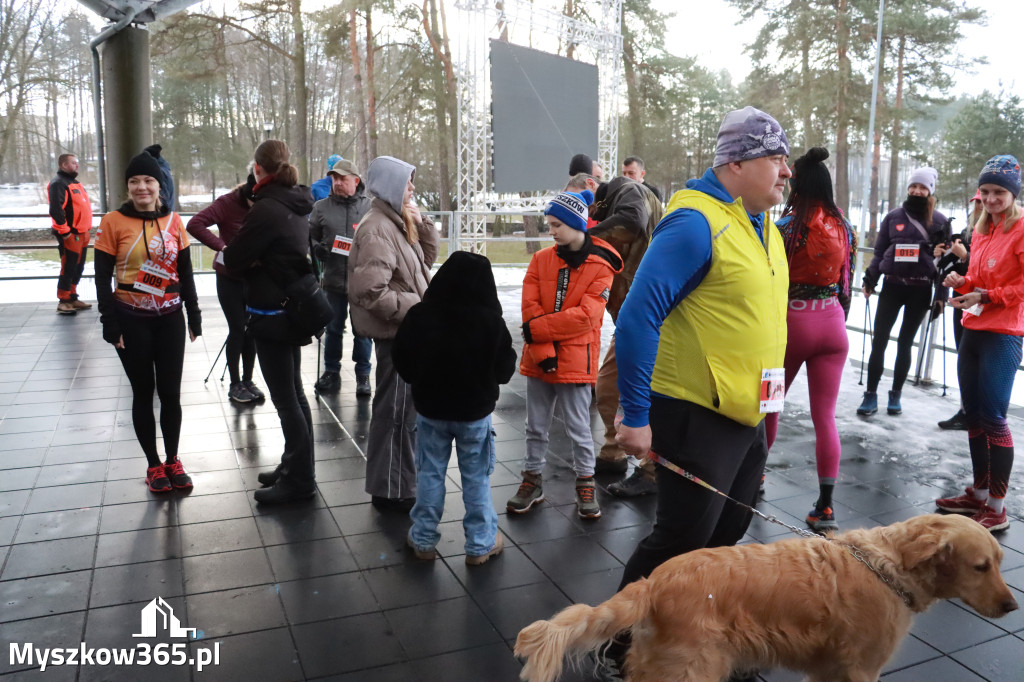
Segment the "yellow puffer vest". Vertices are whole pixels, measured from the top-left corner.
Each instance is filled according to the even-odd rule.
[[[672,197],[665,214],[683,208],[699,211],[709,222],[712,239],[712,254],[710,270],[697,288],[672,310],[662,325],[657,358],[650,388],[657,393],[698,404],[745,425],[756,426],[765,416],[759,412],[761,374],[763,369],[783,368],[787,335],[788,266],[783,239],[769,217],[765,214],[764,229],[768,246],[767,252],[758,237],[740,200],[726,204],[698,191],[682,189]]]

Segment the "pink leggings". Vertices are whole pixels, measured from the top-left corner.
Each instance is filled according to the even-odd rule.
[[[817,470],[820,483],[833,483],[838,474],[841,446],[835,418],[835,411],[840,383],[848,352],[849,344],[843,311],[836,298],[819,300],[790,300],[787,318],[788,336],[785,360],[786,386],[787,392],[802,365],[806,363],[809,391],[811,417],[815,428]],[[779,414],[773,413],[766,416],[767,445],[771,447],[777,435]]]

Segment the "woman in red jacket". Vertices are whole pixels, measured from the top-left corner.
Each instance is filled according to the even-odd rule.
[[[567,433],[572,441],[572,466],[576,473],[576,501],[578,515],[583,518],[597,518],[602,514],[595,498],[594,469],[596,459],[590,419],[590,403],[599,365],[600,331],[614,275],[622,269],[622,259],[609,243],[586,234],[588,207],[593,200],[592,192],[585,190],[580,194],[565,192],[559,194],[544,208],[549,230],[556,244],[534,254],[523,283],[522,297],[523,337],[525,342],[519,371],[527,378],[527,446],[522,482],[516,494],[506,502],[510,513],[524,513],[544,499],[541,477],[549,440],[549,431],[556,403],[561,405]]]
[[[1014,457],[1013,442],[1006,418],[1014,378],[1022,357],[1022,337],[1024,333],[1024,214],[1015,201],[1021,187],[1021,168],[1017,159],[1009,155],[998,155],[986,162],[979,177],[979,191],[984,209],[975,226],[969,267],[966,277],[953,272],[946,277],[943,285],[953,287],[959,295],[951,304],[964,311],[964,331],[958,355],[958,377],[968,430],[969,446],[973,470],[973,483],[962,496],[936,499],[936,507],[949,512],[972,514],[974,519],[991,531],[1005,530],[1009,524],[1004,504]]]
[[[216,285],[219,302],[228,324],[228,334],[226,342],[226,357],[230,376],[229,399],[233,402],[241,404],[265,400],[265,394],[253,383],[252,379],[256,358],[255,339],[245,333],[246,314],[243,281],[239,275],[228,272],[223,263],[222,251],[237,235],[248,212],[253,204],[252,197],[256,179],[251,173],[246,183],[223,195],[190,219],[186,228],[188,233],[218,253],[212,265],[216,273]],[[214,233],[208,228],[212,225],[218,225],[218,234]],[[238,367],[240,358],[242,363],[241,375]]]
[[[836,404],[848,352],[848,339],[845,327],[851,296],[851,267],[856,251],[856,236],[834,202],[831,176],[823,161],[830,155],[825,148],[815,147],[795,161],[790,195],[782,216],[776,223],[785,241],[790,280],[787,320],[788,336],[785,359],[785,384],[787,393],[802,366],[806,366],[811,415],[816,437],[816,460],[820,495],[806,518],[808,525],[817,531],[838,530],[833,508],[832,497],[840,466],[841,444],[836,422]],[[772,447],[778,431],[779,412],[767,414],[765,421],[768,447]]]

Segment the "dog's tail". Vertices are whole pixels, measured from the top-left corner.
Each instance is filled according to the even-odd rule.
[[[568,607],[547,621],[536,621],[519,632],[514,651],[516,656],[527,659],[520,676],[522,680],[534,682],[554,682],[561,674],[563,657],[567,655],[577,661],[587,652],[594,650],[617,633],[629,628],[646,617],[652,608],[648,580],[641,580],[630,584],[612,598],[595,607],[579,604]]]

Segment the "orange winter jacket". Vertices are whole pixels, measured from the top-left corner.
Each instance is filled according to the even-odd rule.
[[[540,378],[548,383],[595,383],[599,364],[601,326],[614,275],[622,270],[622,259],[612,246],[603,240],[588,237],[585,260],[577,267],[572,267],[558,254],[555,245],[534,253],[524,280],[522,294],[523,335],[525,342],[519,370],[524,376]]]
[[[1004,232],[1002,226],[990,226],[988,234],[973,233],[969,266],[964,285],[955,291],[959,294],[967,294],[979,288],[987,292],[990,302],[983,304],[980,315],[964,313],[963,326],[968,329],[992,332],[1014,336],[1024,336],[1024,218],[1020,218],[1009,230]]]

